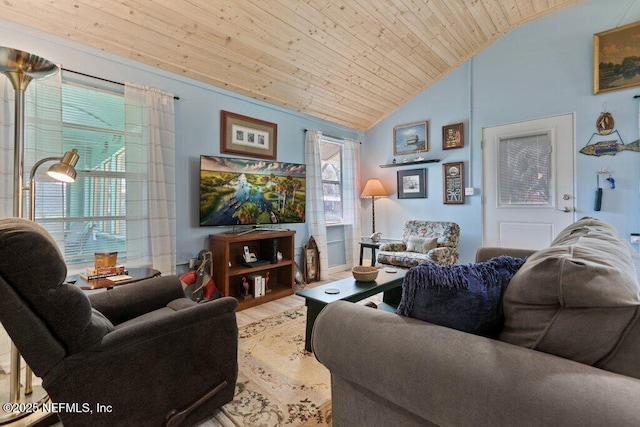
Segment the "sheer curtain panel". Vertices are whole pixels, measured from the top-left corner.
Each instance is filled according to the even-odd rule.
[[[125,143],[126,147],[127,201],[126,217],[127,225],[127,260],[130,266],[139,265],[151,266],[165,274],[175,274],[176,258],[176,217],[175,194],[175,127],[173,95],[154,89],[125,83]]]
[[[349,139],[344,139],[344,151],[342,172],[343,176],[343,218],[345,230],[345,247],[346,263],[349,268],[359,264],[359,243],[361,236],[361,227],[360,220],[361,216],[360,193],[360,170],[359,166],[360,158],[360,141]]]
[[[307,222],[310,236],[313,236],[319,248],[320,256],[320,270],[321,278],[325,278],[328,271],[327,237],[324,210],[324,199],[321,166],[320,139],[322,135],[321,132],[313,130],[306,130],[305,152],[305,156],[307,176],[306,182],[307,204]]]

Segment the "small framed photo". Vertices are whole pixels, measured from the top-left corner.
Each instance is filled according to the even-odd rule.
[[[220,153],[232,154],[271,160],[276,160],[277,156],[277,124],[226,111],[221,111],[221,130]]]
[[[398,199],[422,198],[426,198],[426,169],[422,168],[423,169],[403,170],[397,172]]]
[[[396,126],[393,130],[393,151],[395,156],[402,156],[419,152],[428,151],[428,121],[422,121],[404,125]]]
[[[443,204],[465,204],[464,181],[464,163],[462,162],[443,163]]]
[[[463,123],[458,123],[456,124],[446,125],[442,127],[442,146],[443,150],[461,148],[464,146],[464,142]]]

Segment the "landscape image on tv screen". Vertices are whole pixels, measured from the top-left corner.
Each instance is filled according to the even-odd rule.
[[[222,226],[268,224],[297,223],[305,222],[306,182],[306,165],[289,163],[211,156],[200,156],[200,226]]]

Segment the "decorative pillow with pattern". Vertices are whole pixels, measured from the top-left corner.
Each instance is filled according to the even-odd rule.
[[[411,236],[407,243],[407,251],[412,252],[423,253],[427,253],[431,250],[437,247],[437,238],[430,238],[414,236]]]

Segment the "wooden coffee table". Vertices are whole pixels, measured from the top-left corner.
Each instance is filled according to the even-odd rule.
[[[393,268],[396,272],[391,274],[386,268],[381,268],[375,281],[371,282],[359,282],[351,277],[300,291],[295,294],[305,298],[305,304],[307,308],[305,350],[311,351],[311,335],[316,318],[322,309],[329,303],[340,300],[352,302],[357,302],[377,294],[383,292],[383,303],[392,307],[398,305],[401,295],[401,286],[407,269]]]

